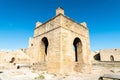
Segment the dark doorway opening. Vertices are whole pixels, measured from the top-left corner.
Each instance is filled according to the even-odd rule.
[[[48,40],[45,36],[43,39],[42,37],[42,42],[44,43],[45,49],[45,53],[47,56],[47,51],[49,43],[48,44]]]
[[[110,61],[114,61],[114,58],[112,54],[110,57]]]
[[[100,61],[100,53],[96,53],[98,54],[94,55],[94,59],[98,61]]]
[[[75,62],[77,62],[81,60],[80,58],[82,58],[81,54],[82,56],[82,45],[81,41],[77,36],[74,40],[73,45],[74,45],[75,55]]]

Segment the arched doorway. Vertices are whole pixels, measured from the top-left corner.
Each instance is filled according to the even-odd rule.
[[[110,61],[114,61],[114,58],[112,54],[110,57]]]
[[[95,54],[93,58],[94,58],[94,60],[100,61],[100,53],[96,54]]]
[[[44,38],[43,36],[42,41],[44,45],[44,61],[46,61],[47,51],[48,53],[48,47],[49,43],[47,38],[45,36]]]
[[[73,42],[74,49],[75,53],[75,62],[82,62],[82,44],[81,40],[77,37],[76,37]]]

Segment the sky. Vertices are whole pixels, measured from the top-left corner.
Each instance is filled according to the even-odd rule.
[[[65,13],[65,15],[80,23],[82,22],[86,22],[89,30],[91,51],[92,50],[96,50],[114,48],[120,48],[120,4],[120,0],[0,0],[0,49],[14,49],[12,50],[23,48],[27,48],[28,46],[29,37],[33,37],[35,25],[37,21],[39,21],[43,23],[55,16],[55,12],[58,7],[62,7],[64,9]]]

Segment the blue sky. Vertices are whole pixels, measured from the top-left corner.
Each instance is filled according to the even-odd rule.
[[[32,37],[35,26],[36,21],[44,22],[51,18],[55,16],[55,11],[60,5],[65,11],[65,15],[69,16],[69,17],[78,22],[87,22],[90,34],[90,38],[91,50],[95,50],[111,48],[120,48],[120,4],[120,0],[0,0],[0,49],[12,49],[27,48],[28,44],[29,37]]]

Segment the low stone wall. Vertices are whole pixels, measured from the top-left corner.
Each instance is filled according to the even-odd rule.
[[[97,65],[105,67],[120,67],[120,61],[112,61],[114,62],[110,61],[100,61],[93,63],[93,65]]]
[[[100,57],[101,61],[120,61],[120,49],[119,48],[117,49],[110,49],[100,50]]]

